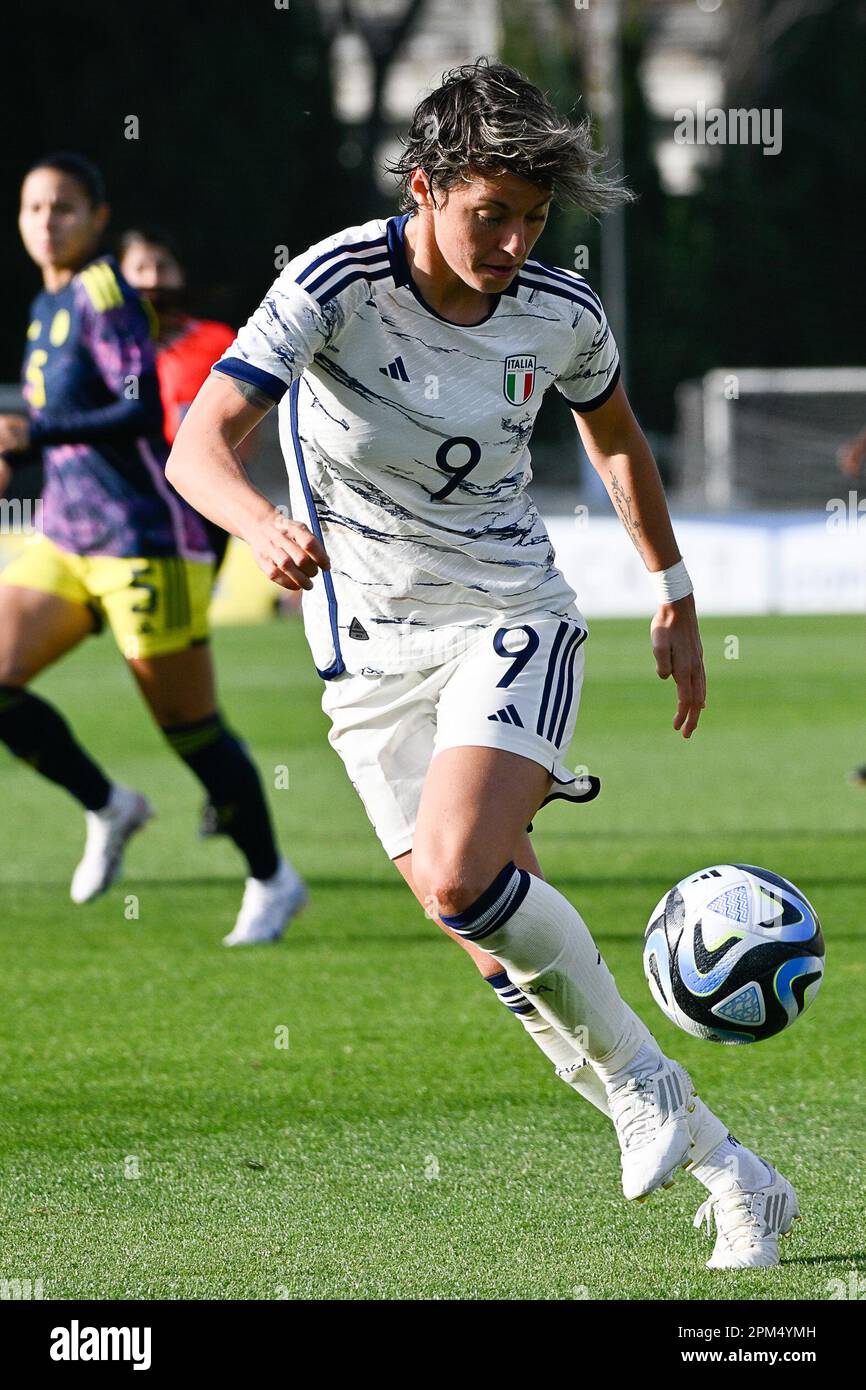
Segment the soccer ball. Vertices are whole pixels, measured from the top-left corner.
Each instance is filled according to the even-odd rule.
[[[752,1043],[775,1035],[793,1023],[813,1001],[823,977],[825,948],[818,916],[804,895],[791,882],[767,870],[743,864],[720,864],[688,876],[666,893],[653,912],[645,933],[644,969],[653,997],[670,1020],[692,1036],[730,1044]]]

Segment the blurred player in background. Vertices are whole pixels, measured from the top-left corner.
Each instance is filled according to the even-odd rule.
[[[182,419],[214,364],[234,341],[236,330],[221,322],[194,317],[184,308],[187,286],[185,265],[174,239],[162,230],[150,227],[143,229],[130,229],[121,234],[118,244],[120,270],[127,283],[141,294],[146,307],[150,306],[156,351],[156,365],[164,416],[164,432],[169,446],[173,443]],[[230,534],[204,517],[210,547],[214,555],[216,576],[225,558]],[[223,833],[219,810],[208,797],[202,809],[199,833],[206,838]],[[245,443],[244,463],[250,464],[249,438]]]
[[[183,306],[187,284],[186,272],[180,254],[171,238],[164,232],[149,228],[128,230],[120,236],[118,260],[123,277],[152,306],[157,372],[164,415],[164,432],[169,446],[173,443],[182,419],[214,364],[234,341],[236,331],[224,323],[192,317]],[[225,530],[204,519],[218,570],[224,556],[229,537]]]
[[[186,497],[223,524],[231,517],[271,580],[304,591],[303,615],[337,749],[387,852],[421,903],[469,953],[479,970],[572,1087],[611,1118],[619,1141],[624,1195],[638,1201],[686,1168],[709,1192],[697,1218],[717,1221],[713,1269],[777,1264],[779,1239],[799,1213],[793,1187],[780,1173],[734,1140],[621,996],[580,914],[543,876],[526,827],[551,799],[586,800],[591,789],[564,764],[577,716],[587,630],[526,487],[531,476],[528,446],[539,401],[554,383],[570,405],[583,443],[647,568],[655,573],[659,606],[651,628],[657,674],[677,684],[675,729],[690,737],[704,704],[705,676],[691,584],[678,551],[656,465],[624,394],[616,347],[600,302],[581,275],[530,257],[555,195],[596,215],[623,200],[623,191],[598,173],[587,122],[574,127],[516,70],[483,60],[455,71],[417,108],[400,163],[404,215],[344,229],[292,259],[199,394],[178,433],[167,472]],[[289,522],[250,484],[234,448],[278,400],[295,518]]]
[[[154,813],[144,795],[114,782],[82,747],[56,708],[26,688],[34,677],[107,621],[149,708],[171,747],[205,787],[227,832],[247,860],[248,876],[242,906],[228,945],[276,939],[306,898],[302,881],[277,849],[259,775],[242,744],[226,725],[217,707],[207,616],[214,564],[202,518],[177,496],[164,478],[167,449],[148,317],[111,257],[98,253],[109,215],[100,172],[80,155],[58,152],[32,166],[22,183],[19,227],[26,250],[42,272],[44,288],[32,304],[23,374],[29,416],[0,414],[0,450],[8,469],[39,448],[44,457],[43,530],[0,575],[0,738],[13,754],[68,791],[85,810],[87,847],[70,884],[73,902],[86,903],[105,891],[118,875],[125,844]]]

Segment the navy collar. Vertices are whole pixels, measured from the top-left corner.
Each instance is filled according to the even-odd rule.
[[[387,242],[393,276],[396,286],[407,286],[421,306],[429,313],[442,322],[454,327],[472,329],[484,325],[495,314],[501,298],[505,295],[514,297],[517,292],[519,277],[517,275],[507,289],[495,295],[493,306],[487,315],[475,324],[459,324],[447,319],[437,311],[425,300],[411,275],[405,248],[404,240],[406,223],[413,214],[410,212],[398,217],[391,217],[387,223]]]

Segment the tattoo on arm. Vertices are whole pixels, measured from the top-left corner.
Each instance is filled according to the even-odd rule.
[[[244,381],[234,377],[223,374],[237,392],[241,395],[253,406],[268,411],[276,404],[273,398],[252,383]]]
[[[633,543],[640,553],[641,549],[641,535],[642,529],[640,523],[632,513],[632,499],[624,490],[618,478],[614,474],[611,478],[611,494],[614,505]]]

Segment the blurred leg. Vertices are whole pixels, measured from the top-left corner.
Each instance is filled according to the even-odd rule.
[[[244,745],[226,725],[217,709],[215,677],[210,647],[203,643],[170,654],[129,659],[130,668],[156,721],[176,754],[183,760],[205,788],[217,811],[219,828],[233,840],[246,859],[250,877],[261,880],[272,879],[280,863],[270,815],[259,775]]]
[[[39,590],[2,582],[0,586],[0,738],[17,758],[21,759],[51,781],[63,787],[87,810],[99,810],[107,804],[110,792],[110,780],[77,741],[60,713],[47,701],[25,689],[31,679],[77,645],[94,627],[94,616],[88,606]]]

